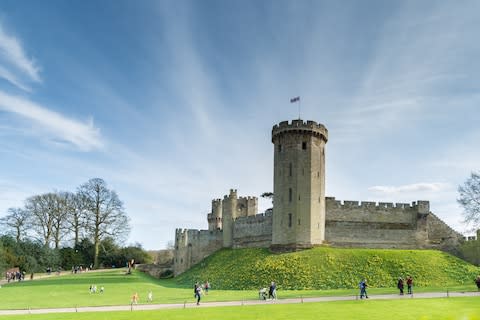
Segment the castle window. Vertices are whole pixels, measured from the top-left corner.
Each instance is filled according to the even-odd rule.
[[[317,170],[317,178],[319,178],[319,172]]]
[[[183,263],[183,259],[182,257],[180,263]]]
[[[278,152],[281,152],[282,150],[282,146],[280,143],[278,146]]]
[[[300,196],[299,194],[298,199],[300,202]]]
[[[288,226],[291,227],[292,227],[292,215],[290,212],[288,215],[289,219]]]
[[[302,142],[302,149],[305,150],[307,149],[307,143],[306,142]]]
[[[289,202],[292,202],[293,194],[292,188],[289,188]]]
[[[300,225],[300,219],[298,219],[298,225]]]
[[[292,176],[293,168],[293,166],[291,162],[289,165],[289,176]]]

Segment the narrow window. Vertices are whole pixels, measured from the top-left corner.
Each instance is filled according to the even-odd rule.
[[[289,217],[289,221],[288,226],[291,227],[292,227],[292,215],[290,212],[288,216]]]
[[[307,149],[307,143],[306,142],[302,142],[302,149],[305,150]]]
[[[280,143],[278,146],[278,152],[281,152],[282,150],[282,146]]]
[[[292,176],[293,168],[293,166],[291,162],[289,165],[289,176]]]
[[[298,225],[300,225],[300,219],[298,219]]]
[[[299,193],[298,199],[300,202],[300,195]]]
[[[292,188],[289,188],[289,202],[292,202],[293,195]]]

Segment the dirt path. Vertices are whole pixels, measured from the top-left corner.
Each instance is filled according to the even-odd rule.
[[[198,307],[195,303],[173,304],[150,304],[128,305],[112,306],[94,307],[60,308],[16,310],[0,310],[0,315],[36,314],[57,313],[92,312],[126,311],[145,310],[174,309],[187,308],[227,307],[232,306],[264,305],[265,304],[293,304],[317,302],[342,301],[353,300],[358,300],[358,296],[334,296],[330,297],[318,297],[271,300],[252,300],[240,301],[218,302],[209,302],[201,303]],[[404,295],[402,296],[394,294],[376,295],[371,295],[368,300],[410,299],[442,298],[455,297],[470,297],[475,296],[480,297],[480,292],[434,292],[430,293],[420,293],[412,295]]]

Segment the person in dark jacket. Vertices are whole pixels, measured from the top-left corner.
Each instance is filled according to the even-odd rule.
[[[404,282],[402,278],[401,277],[398,279],[397,286],[398,290],[399,288],[400,294],[401,295],[405,294],[404,293],[403,291],[404,289]]]

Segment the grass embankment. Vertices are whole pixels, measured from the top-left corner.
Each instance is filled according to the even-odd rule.
[[[415,287],[433,287],[440,288],[473,284],[474,278],[480,273],[480,269],[462,260],[443,252],[432,250],[405,250],[349,249],[319,247],[298,252],[281,254],[272,254],[266,249],[224,249],[208,257],[188,271],[174,279],[178,285],[189,286],[196,281],[204,281],[208,279],[214,288],[223,289],[257,289],[261,286],[267,286],[272,281],[276,281],[279,288],[284,290],[307,289],[349,289],[357,288],[359,282],[363,277],[367,278],[370,287],[385,288],[394,287],[399,276],[413,275]]]
[[[124,320],[162,319],[177,320],[200,319],[218,320],[229,319],[233,320],[256,319],[280,320],[287,319],[313,319],[317,320],[332,319],[377,320],[391,319],[414,320],[418,319],[427,320],[445,320],[449,319],[480,320],[480,312],[478,306],[478,297],[465,298],[421,299],[352,301],[341,301],[322,303],[288,304],[290,305],[269,304],[254,306],[203,308],[193,308],[169,310],[143,311],[54,314],[10,316],[2,316],[2,319],[20,320],[24,319],[33,320],[58,320],[62,319],[81,320],[107,320],[111,319]]]

